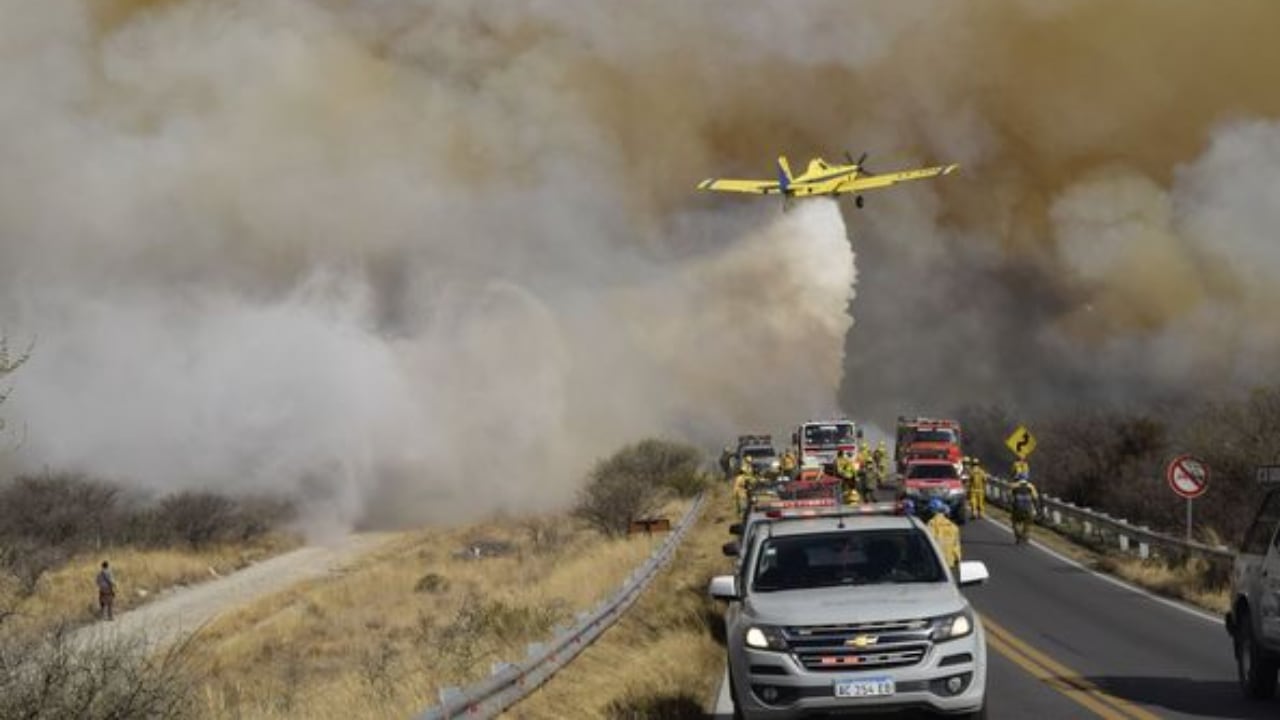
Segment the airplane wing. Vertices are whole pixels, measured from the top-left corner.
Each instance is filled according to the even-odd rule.
[[[697,185],[698,189],[711,191],[759,194],[779,194],[781,185],[777,181],[761,180],[726,179],[713,178],[704,180]]]
[[[952,173],[960,167],[956,164],[873,175],[860,175],[852,179],[841,182],[834,188],[834,192],[841,193],[854,193],[891,186],[903,182],[932,178]]]

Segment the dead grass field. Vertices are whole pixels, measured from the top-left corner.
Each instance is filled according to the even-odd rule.
[[[270,534],[243,545],[210,546],[199,550],[165,549],[113,548],[100,553],[79,555],[60,567],[44,574],[39,580],[34,594],[22,598],[15,584],[0,584],[0,607],[12,608],[16,614],[7,621],[16,629],[40,632],[55,625],[66,624],[72,627],[96,619],[97,591],[94,580],[103,559],[110,561],[118,587],[115,610],[118,615],[154,599],[166,590],[216,578],[296,546],[301,542],[297,537],[283,534]]]
[[[221,617],[191,642],[192,662],[206,678],[202,692],[204,707],[212,717],[278,718],[407,717],[436,702],[440,687],[463,685],[487,675],[493,662],[522,660],[527,643],[548,639],[557,625],[570,623],[576,614],[615,592],[625,577],[647,557],[663,536],[607,540],[574,520],[547,518],[496,521],[466,528],[423,530],[395,539],[343,575],[304,583]],[[684,502],[668,506],[664,512],[675,521],[689,504]],[[481,547],[482,557],[467,556],[469,548]]]
[[[1137,557],[1087,547],[1067,536],[1038,524],[1033,530],[1033,537],[1045,545],[1097,571],[1112,575],[1163,596],[1187,602],[1214,613],[1225,613],[1229,608],[1229,591],[1212,581],[1209,564],[1203,560],[1193,557],[1186,561],[1172,564],[1160,559],[1143,560]],[[1000,508],[988,505],[988,510],[992,517],[1009,525],[1009,515]]]
[[[614,626],[544,686],[503,716],[515,720],[553,720],[569,716],[584,718],[702,718],[724,662],[722,606],[707,597],[706,588],[711,577],[731,569],[732,562],[721,554],[721,545],[730,539],[727,525],[734,521],[729,495],[724,487],[714,488],[697,526],[684,542],[671,565],[654,582],[631,610]]]

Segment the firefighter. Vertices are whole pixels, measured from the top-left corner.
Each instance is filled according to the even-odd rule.
[[[987,474],[977,457],[968,458],[970,467],[969,472],[969,506],[973,517],[980,518],[985,517],[985,505]]]
[[[947,513],[948,509],[946,503],[939,498],[933,498],[929,503],[928,508],[932,514],[927,523],[930,532],[934,537],[942,552],[944,560],[953,573],[957,573],[961,559],[961,551],[960,532],[958,526],[948,518]]]
[[[1028,463],[1024,458],[1020,458],[1012,463],[1011,474],[1015,479],[1021,476],[1026,476],[1029,481],[1030,468]]]
[[[735,453],[731,446],[725,446],[720,457],[719,463],[724,479],[729,481],[733,476],[733,462]]]
[[[1040,500],[1037,489],[1030,481],[1027,473],[1021,473],[1009,488],[1012,521],[1015,537],[1015,543],[1024,544],[1028,542],[1031,528],[1035,518],[1040,512]]]
[[[791,449],[787,449],[784,453],[780,461],[780,473],[789,481],[794,479],[797,463],[795,454]]]
[[[871,475],[873,467],[870,448],[869,444],[864,442],[859,445],[856,464],[857,470],[858,484],[861,494],[870,501],[874,501],[874,488]]]
[[[872,461],[880,484],[887,480],[889,472],[889,461],[885,442],[881,439],[872,453]]]
[[[852,490],[857,491],[856,476],[856,466],[852,458],[844,452],[846,451],[840,450],[837,454],[835,465],[837,475],[841,480],[842,489],[847,493]]]
[[[749,462],[744,462],[734,482],[734,497],[736,510],[740,514],[745,510],[749,503],[751,491],[754,489],[755,479]]]

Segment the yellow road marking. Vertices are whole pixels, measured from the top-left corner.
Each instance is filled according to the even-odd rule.
[[[1106,720],[1160,720],[1159,716],[1133,704],[1105,692],[1073,670],[1065,666],[1021,640],[983,614],[983,624],[987,631],[988,643],[1004,656],[1049,686]]]
[[[1027,658],[1002,641],[997,634],[988,634],[987,641],[989,646],[1055,691],[1089,710],[1104,720],[1126,720],[1125,716],[1097,699],[1091,694],[1077,687]]]

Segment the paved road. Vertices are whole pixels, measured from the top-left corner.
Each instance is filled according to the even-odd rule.
[[[992,668],[992,718],[1156,717],[1165,718],[1280,718],[1280,701],[1255,703],[1244,700],[1236,687],[1231,645],[1220,618],[1176,608],[1107,581],[1035,547],[1015,547],[1007,531],[991,522],[978,522],[964,528],[965,558],[987,562],[992,578],[987,585],[967,591],[972,602],[995,629],[991,648],[997,660]],[[1042,680],[1034,676],[1036,667],[1050,670]]]
[[[1014,547],[1010,533],[993,522],[974,522],[963,528],[965,559],[986,561],[992,576],[988,584],[965,591],[987,623],[990,654],[989,715],[996,720],[1072,720],[1079,718],[1150,720],[1157,718],[1280,718],[1280,700],[1260,703],[1245,701],[1236,687],[1230,641],[1219,618],[1177,607],[1106,580],[1034,546]],[[732,709],[724,690],[716,705],[715,717],[729,717]]]

